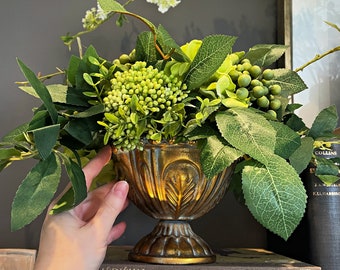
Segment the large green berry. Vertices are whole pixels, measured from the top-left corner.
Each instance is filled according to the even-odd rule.
[[[267,108],[269,107],[269,103],[270,103],[267,97],[265,96],[263,96],[259,98],[258,97],[257,102],[258,106],[262,108]]]
[[[278,84],[274,84],[270,86],[269,89],[271,94],[274,95],[280,95],[282,90],[280,85]]]
[[[241,74],[238,78],[237,82],[238,82],[239,87],[245,87],[249,86],[249,85],[251,81],[251,76],[247,74]]]
[[[247,98],[249,94],[249,92],[247,88],[243,87],[240,87],[242,88],[238,88],[236,91],[236,94],[237,98],[242,100]]]
[[[258,65],[253,65],[253,66],[248,69],[248,70],[250,74],[253,78],[257,78],[261,73],[262,70],[261,69]]]
[[[276,111],[277,110],[281,107],[281,101],[278,99],[274,99],[270,101],[270,107],[271,109]]]
[[[265,91],[266,92],[264,87],[262,86],[255,86],[252,90],[253,95],[255,98],[259,98],[265,95]]]
[[[262,86],[263,84],[260,80],[256,79],[253,79],[250,84],[252,87],[258,86]]]
[[[273,70],[269,69],[265,69],[262,74],[263,75],[263,79],[268,80],[272,80],[274,78],[274,74]]]

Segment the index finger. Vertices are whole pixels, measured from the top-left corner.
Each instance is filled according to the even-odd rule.
[[[83,170],[85,177],[87,189],[90,187],[93,180],[100,172],[105,165],[110,161],[111,157],[112,151],[110,146],[106,146],[100,150],[96,156],[87,163],[83,169]]]

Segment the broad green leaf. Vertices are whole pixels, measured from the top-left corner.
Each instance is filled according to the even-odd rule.
[[[2,148],[4,149],[0,149],[0,160],[4,160],[9,159],[13,157],[15,157],[19,158],[21,156],[21,152],[18,150],[14,148]]]
[[[61,165],[59,160],[54,153],[51,153],[49,157],[41,161],[35,165],[25,178],[19,187],[16,194],[12,205],[11,218],[11,229],[14,231],[20,229],[34,220],[47,206],[49,204],[55,193],[61,177]]]
[[[276,131],[276,137],[275,154],[276,154],[286,159],[290,157],[301,144],[300,136],[297,133],[281,122],[277,122],[271,121],[270,123],[274,128]]]
[[[79,57],[72,55],[70,58],[67,71],[66,71],[68,82],[69,80],[70,84],[74,86],[76,83],[76,76],[78,69],[79,64],[81,60]]]
[[[98,0],[98,2],[100,6],[103,10],[103,11],[107,13],[112,12],[120,11],[125,12],[126,10],[121,4],[116,1],[110,0]]]
[[[38,110],[40,111],[36,111],[29,124],[28,131],[30,131],[41,128],[45,127],[50,124],[49,118],[49,114],[47,110]]]
[[[243,152],[236,149],[225,144],[215,136],[211,136],[206,139],[206,142],[201,150],[201,162],[203,171],[206,177],[210,179],[228,167],[236,160],[242,156]]]
[[[243,191],[246,203],[250,211],[258,222],[274,233],[287,240],[300,222],[304,214],[307,198],[305,190],[301,180],[295,170],[283,159],[276,155],[272,155],[267,166],[246,166],[243,171],[242,176],[242,181]]]
[[[305,124],[301,118],[294,114],[290,114],[289,116],[288,114],[288,120],[284,123],[293,130],[297,132],[303,130],[307,129],[306,125]]]
[[[328,185],[332,184],[339,179],[339,168],[332,160],[322,157],[316,156],[315,155],[317,167],[316,165],[315,175],[319,177],[324,183],[325,180],[325,184]]]
[[[310,136],[314,138],[315,139],[319,137],[328,136],[333,133],[335,129],[337,126],[338,121],[338,117],[337,110],[335,105],[331,105],[320,112],[315,119],[310,130],[309,131],[308,136]]]
[[[71,105],[87,107],[90,107],[88,100],[88,98],[84,95],[85,89],[83,92],[82,90],[70,87],[68,87],[66,96],[66,100],[63,102],[64,101],[59,101],[59,103],[63,103]]]
[[[85,176],[80,165],[65,155],[62,155],[63,160],[66,168],[67,173],[72,185],[70,189],[61,197],[53,208],[50,212],[50,214],[54,214],[62,212],[70,209],[76,206],[81,202],[87,197],[87,189],[86,185]]]
[[[83,56],[82,61],[79,62],[77,73],[75,75],[75,83],[74,87],[77,89],[82,89],[82,91],[93,90],[93,87],[87,84],[84,79],[83,77],[83,73],[89,73],[89,74],[98,72],[98,66],[91,64],[89,60],[88,61],[89,57],[99,58],[99,56],[97,53],[95,48],[92,45],[88,47]]]
[[[203,125],[205,126],[200,127],[196,125],[193,125],[193,129],[189,132],[184,135],[190,140],[198,140],[210,137],[215,135],[218,136],[219,134],[216,129],[213,128],[208,125]]]
[[[253,65],[258,65],[261,67],[266,67],[276,62],[284,53],[287,49],[287,46],[283,45],[275,44],[258,44],[249,49],[249,50],[244,57],[245,58],[249,59]]]
[[[89,145],[93,140],[92,133],[92,126],[91,128],[89,121],[91,120],[79,118],[77,119],[73,119],[71,120],[65,125],[64,130],[74,138],[80,142],[85,145]]]
[[[12,164],[12,162],[8,160],[0,160],[0,172],[4,169],[6,168]]]
[[[327,186],[329,186],[333,184],[339,180],[340,178],[339,176],[331,175],[322,175],[314,174]]]
[[[297,73],[289,69],[273,69],[274,75],[274,79],[270,81],[273,84],[279,84],[281,87],[283,91],[285,91],[287,96],[291,95],[296,94],[308,88],[301,78]]]
[[[267,156],[274,152],[276,140],[276,131],[266,119],[261,115],[251,110],[242,108],[234,108],[224,112],[218,113],[216,116],[216,122],[219,130],[224,139],[237,149],[242,151],[258,161],[266,165],[269,161]]]
[[[93,106],[86,110],[75,114],[69,117],[76,118],[87,118],[92,116],[97,115],[104,112],[105,110],[105,108],[104,104],[100,104]]]
[[[67,90],[67,86],[62,84],[53,84],[45,86],[51,96],[52,100],[52,102],[58,102],[65,103],[66,101]],[[29,94],[37,98],[39,98],[39,96],[38,94],[33,87],[27,86],[23,86],[18,88]]]
[[[136,59],[141,61],[145,61],[148,63],[154,63],[160,58],[158,53],[155,47],[154,40],[154,35],[150,32],[142,32],[142,33],[138,35],[135,49],[136,51]]]
[[[24,138],[23,133],[27,131],[28,127],[28,122],[17,127],[5,135],[1,140],[1,141],[5,142],[9,142],[14,143],[19,141],[23,141],[25,140],[25,136]]]
[[[131,16],[135,18],[137,18],[142,21],[150,28],[154,29],[155,32],[156,30],[156,28],[150,21],[143,17],[137,14],[131,13],[133,12],[128,12],[121,4],[116,1],[110,0],[98,0],[98,2],[100,6],[103,10],[104,12],[109,13],[114,12],[122,14]]]
[[[52,150],[56,145],[58,139],[60,128],[60,124],[55,124],[57,125],[53,125],[44,127],[30,131],[33,133],[35,144],[41,158],[45,159],[50,156],[50,154]]]
[[[228,54],[232,52],[232,47],[237,37],[222,35],[212,35],[206,37],[202,40],[202,44],[194,59],[184,80],[187,85],[189,90],[195,89],[199,87],[209,79],[221,65],[225,59]]]
[[[171,57],[177,61],[182,62],[190,62],[190,59],[183,52],[180,47],[176,42],[170,35],[162,25],[159,25],[157,31],[157,40],[160,44],[164,53],[168,53],[173,49],[175,49],[173,53],[172,52]]]
[[[57,123],[58,115],[57,111],[52,101],[51,94],[50,96],[49,92],[46,87],[36,76],[23,62],[18,59],[18,63],[22,71],[26,78],[32,86],[44,104],[48,111],[50,115],[53,124]]]
[[[74,195],[75,197],[74,191],[71,185],[70,186],[68,189],[56,203],[53,207],[49,212],[50,215],[56,214],[72,209],[75,200]]]
[[[61,103],[79,106],[89,106],[87,100],[84,96],[82,90],[69,87],[67,85],[59,84],[50,84],[52,85],[47,85],[46,87],[51,96],[52,100],[52,102],[57,103]],[[34,91],[33,87],[26,86],[22,86],[24,87],[19,87],[20,89],[29,94],[37,98],[39,98],[38,94]]]
[[[290,163],[299,174],[307,167],[310,162],[312,158],[313,152],[314,147],[313,146],[314,140],[310,137],[303,137],[305,138],[301,138],[301,144],[299,148],[289,157],[289,161]]]

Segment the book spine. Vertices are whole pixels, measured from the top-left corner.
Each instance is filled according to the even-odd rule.
[[[310,263],[320,266],[324,270],[338,270],[340,262],[340,180],[329,186],[325,185],[314,173],[314,169],[311,167],[309,172],[306,173],[304,180],[308,196],[307,211],[307,221],[309,233],[309,251]],[[316,150],[314,153],[319,156],[327,158],[340,157],[340,146],[334,143],[332,151]]]

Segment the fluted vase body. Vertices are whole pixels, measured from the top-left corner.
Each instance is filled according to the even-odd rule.
[[[200,217],[209,211],[220,201],[229,185],[229,181],[233,168],[231,167],[211,179],[207,179],[202,171],[200,161],[200,152],[194,144],[146,144],[142,151],[138,150],[126,152],[120,151],[116,153],[119,178],[127,180],[130,184],[129,199],[144,213],[160,221],[151,233],[140,240],[129,254],[131,260],[151,263],[170,264],[185,264],[206,263],[215,262],[215,255],[207,243],[192,231],[189,221]]]

